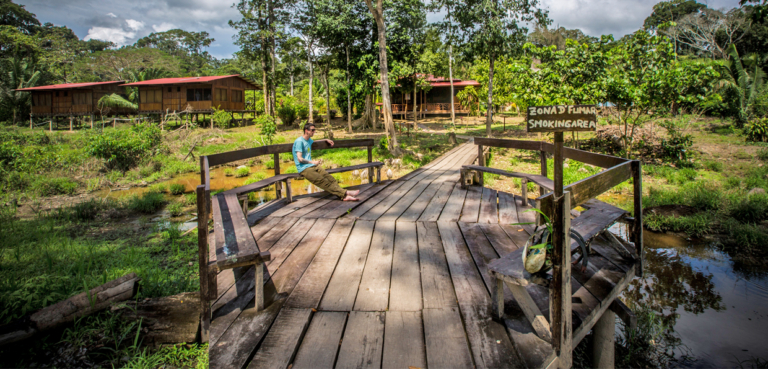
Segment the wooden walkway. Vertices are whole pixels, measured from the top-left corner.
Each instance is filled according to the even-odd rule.
[[[506,319],[502,323],[491,318],[491,288],[495,285],[487,270],[488,262],[523,247],[532,228],[508,224],[533,220],[534,214],[521,205],[521,197],[480,187],[461,188],[458,183],[460,167],[476,160],[477,147],[464,143],[433,162],[397,180],[361,186],[360,202],[344,203],[323,193],[296,199],[293,203],[276,202],[251,211],[248,220],[259,222],[251,229],[261,251],[270,251],[272,256],[265,269],[267,309],[254,312],[254,268],[226,270],[218,274],[219,299],[213,304],[214,318],[210,328],[210,368],[385,368],[459,368],[538,367],[552,354],[549,344],[539,339],[509,292],[506,296]],[[634,265],[603,245],[597,237],[587,270],[578,274],[574,267],[573,292],[582,301],[574,303],[574,346],[586,333],[582,323],[600,315],[632,278]],[[526,286],[543,315],[549,315],[547,290],[539,285]]]

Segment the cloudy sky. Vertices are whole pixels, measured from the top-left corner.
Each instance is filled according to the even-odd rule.
[[[80,37],[86,39],[92,38],[112,41],[119,45],[131,44],[150,33],[179,28],[190,31],[208,31],[215,40],[209,50],[216,58],[230,57],[237,49],[232,38],[234,31],[227,24],[228,20],[239,18],[239,13],[231,7],[233,0],[15,0],[37,16],[40,21],[69,26]],[[545,8],[549,10],[553,25],[580,29],[588,35],[612,34],[617,38],[640,28],[644,20],[651,12],[656,0],[541,0]],[[738,0],[710,0],[702,2],[713,8],[730,8],[738,6]],[[433,22],[439,15],[431,14],[428,19]]]

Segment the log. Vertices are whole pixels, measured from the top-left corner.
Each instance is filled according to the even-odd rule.
[[[136,283],[140,280],[135,273],[131,273],[97,287],[87,292],[83,292],[70,298],[47,307],[0,328],[0,346],[6,344],[19,341],[33,336],[37,333],[52,329],[73,321],[77,318],[94,313],[109,307],[115,303],[127,300],[133,297],[136,291]]]
[[[129,321],[142,319],[142,330],[147,332],[142,336],[143,344],[155,346],[185,342],[196,342],[200,321],[200,301],[198,292],[189,292],[171,296],[133,301],[112,308],[122,312],[122,318]]]

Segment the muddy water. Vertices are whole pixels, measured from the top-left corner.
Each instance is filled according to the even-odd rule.
[[[758,359],[768,360],[768,284],[768,272],[736,263],[713,242],[691,242],[679,236],[646,231],[644,235],[646,251],[646,271],[644,279],[635,279],[622,297],[628,302],[648,307],[661,316],[663,321],[671,327],[680,344],[675,351],[679,366],[701,368],[739,367],[739,361]],[[745,362],[744,367],[752,366]],[[692,360],[684,360],[687,356]]]
[[[274,175],[274,170],[268,169],[262,165],[249,167],[251,174],[247,177],[238,178],[225,175],[225,168],[216,168],[211,171],[211,191],[227,190],[244,185],[246,181],[257,173],[263,173],[265,179]],[[185,188],[185,193],[193,193],[200,182],[200,175],[196,173],[188,173],[176,177],[170,180],[156,183],[152,186],[163,185],[167,189],[174,184],[182,184]],[[97,192],[95,195],[106,198],[124,198],[149,192],[151,187],[135,187],[127,190],[113,191],[108,190]],[[368,182],[367,174],[362,173],[346,172],[335,174],[341,186],[346,187],[357,185]],[[293,196],[317,192],[321,190],[307,181],[293,179],[291,184]],[[276,194],[273,186],[253,193],[251,197],[251,208],[261,203],[275,199]],[[234,172],[236,168],[228,168]]]

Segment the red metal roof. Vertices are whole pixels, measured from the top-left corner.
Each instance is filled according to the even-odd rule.
[[[171,78],[165,78],[143,81],[125,84],[122,86],[141,86],[164,85],[174,84],[195,83],[205,83],[217,80],[235,77],[239,78],[254,86],[257,90],[261,88],[253,82],[237,74],[236,75],[218,76],[189,77]]]
[[[36,91],[53,90],[70,89],[83,88],[102,85],[115,84],[121,84],[126,81],[110,81],[108,82],[98,82],[76,83],[62,84],[42,86],[33,87],[18,89],[15,91]]]
[[[454,79],[453,83],[454,87],[471,86],[478,86],[482,85],[478,82],[473,80],[459,80],[458,82]],[[451,83],[449,82],[430,82],[431,87],[450,87]]]

